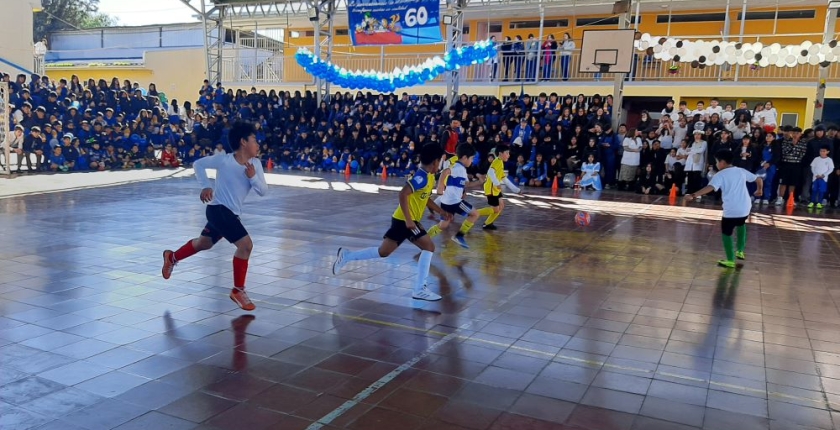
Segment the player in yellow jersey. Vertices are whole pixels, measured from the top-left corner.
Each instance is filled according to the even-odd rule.
[[[392,253],[407,239],[421,250],[418,265],[418,271],[412,294],[413,299],[433,301],[440,300],[441,296],[430,291],[425,284],[429,273],[432,255],[435,249],[434,244],[419,222],[427,208],[448,220],[453,217],[429,199],[435,187],[434,175],[438,170],[444,154],[443,150],[438,143],[429,143],[422,148],[420,154],[421,166],[407,182],[399,194],[399,206],[392,215],[391,226],[384,236],[381,245],[356,251],[349,251],[343,248],[338,248],[337,257],[333,265],[333,274],[336,275],[348,262],[388,257]]]
[[[487,179],[484,185],[484,190],[489,206],[492,207],[494,212],[487,218],[483,226],[484,230],[496,230],[497,228],[493,223],[501,214],[504,208],[503,196],[501,186],[505,185],[516,194],[520,194],[520,189],[507,178],[507,173],[504,167],[510,156],[510,150],[509,146],[503,144],[496,147],[495,157],[487,172]]]

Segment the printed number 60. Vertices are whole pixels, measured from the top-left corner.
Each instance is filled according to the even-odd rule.
[[[411,8],[406,11],[405,16],[405,25],[408,27],[413,27],[416,25],[425,25],[428,21],[428,13],[425,7],[421,7],[417,8]]]

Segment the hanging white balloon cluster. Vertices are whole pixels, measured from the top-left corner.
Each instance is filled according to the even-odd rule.
[[[760,42],[750,43],[731,42],[715,40],[706,41],[702,40],[692,41],[669,37],[656,37],[644,32],[633,44],[638,51],[644,51],[658,60],[691,63],[691,67],[702,68],[707,66],[729,64],[785,67],[793,67],[807,64],[828,67],[831,63],[840,62],[840,44],[834,39],[829,44],[815,43],[808,41],[798,44],[783,46],[777,43],[765,45]]]

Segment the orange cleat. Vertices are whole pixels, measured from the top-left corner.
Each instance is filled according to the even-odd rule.
[[[165,279],[169,279],[175,266],[177,262],[174,257],[174,252],[170,250],[164,250],[163,253],[163,261],[164,259],[162,270],[162,277]]]
[[[243,289],[238,288],[234,287],[229,297],[242,309],[248,311],[252,311],[255,309],[255,305],[253,303],[249,298]]]

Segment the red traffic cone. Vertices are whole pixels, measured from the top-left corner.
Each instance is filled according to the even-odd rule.
[[[351,168],[349,160],[346,164],[345,172],[344,172],[346,176],[350,176],[351,174]]]
[[[556,192],[559,188],[558,178],[556,175],[552,183],[551,190]]]
[[[794,196],[794,192],[792,189],[789,194],[789,198],[788,198],[786,207],[789,208],[795,208],[796,205]]]
[[[671,187],[669,198],[672,199],[676,199],[678,195],[678,190],[676,184],[672,184],[672,189]]]
[[[272,171],[273,170],[275,166],[274,162],[272,158],[269,158],[266,166],[268,171]]]
[[[382,172],[381,176],[382,180],[387,180],[388,176],[387,167],[383,166]]]

